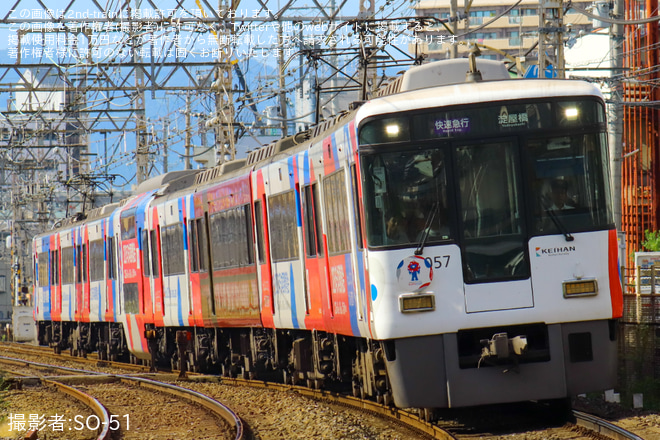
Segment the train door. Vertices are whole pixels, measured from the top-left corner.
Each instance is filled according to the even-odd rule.
[[[182,213],[183,201],[180,199],[166,202],[164,209],[164,220],[161,224],[161,249],[163,284],[164,293],[165,325],[172,326],[185,326],[190,325],[189,320],[191,311],[188,299],[189,286],[185,275],[186,271],[186,265],[184,235],[185,227]]]
[[[212,278],[212,273],[209,269],[209,257],[210,253],[208,223],[208,214],[204,208],[204,202],[206,198],[203,194],[196,194],[193,199],[194,209],[194,218],[189,218],[188,225],[190,270],[190,280],[193,298],[195,303],[196,317],[195,325],[206,326],[213,326],[216,321],[216,306]]]
[[[48,260],[49,268],[49,290],[51,297],[51,308],[52,319],[59,322],[62,318],[62,300],[61,289],[59,288],[58,275],[59,254],[58,250],[60,241],[59,234],[55,233],[49,237],[50,241],[48,249],[49,256]]]
[[[353,198],[348,196],[354,193],[354,180],[349,163],[351,152],[355,150],[355,139],[351,137],[347,126],[323,140],[323,153],[324,175],[322,182],[322,207],[325,228],[328,272],[330,291],[329,298],[332,316],[332,329],[337,332],[355,335],[361,334],[359,320],[364,324],[364,312],[358,302],[357,255],[359,247],[356,237],[360,229],[355,227],[359,221],[354,208],[355,204]]]
[[[82,239],[81,248],[81,257],[82,263],[81,268],[82,274],[81,278],[82,288],[81,322],[90,322],[91,301],[90,294],[91,296],[89,274],[89,228],[87,225],[81,228]]]
[[[42,237],[34,240],[33,248],[36,268],[34,272],[35,276],[34,280],[35,288],[34,308],[35,312],[35,319],[39,321],[52,319],[53,306],[49,276],[50,272],[49,267],[49,260],[50,254],[49,249],[50,237]]]
[[[142,297],[141,312],[146,322],[153,322],[154,315],[153,312],[153,280],[151,276],[151,258],[150,231],[146,228],[139,228],[140,243],[140,247],[142,259],[141,265],[142,271],[141,275],[142,277]]]
[[[61,321],[74,321],[76,306],[75,263],[75,242],[73,229],[59,233],[60,243],[60,247],[54,253],[54,266],[53,271],[55,275],[54,279],[61,296],[62,312]]]
[[[151,247],[151,267],[150,274],[152,279],[153,293],[153,303],[154,323],[158,326],[164,326],[164,297],[162,277],[161,254],[161,248],[160,227],[158,221],[158,217],[156,207],[153,211],[152,227],[149,232],[150,238],[149,242]]]
[[[113,214],[105,223],[106,227],[105,240],[105,272],[106,276],[105,295],[105,312],[104,321],[109,322],[117,322],[117,318],[116,314],[117,308],[116,303],[118,299],[117,289],[118,291],[118,262],[117,241],[115,235],[115,217],[118,218],[118,214]]]
[[[272,191],[267,198],[270,240],[270,246],[272,261],[272,277],[274,308],[274,322],[276,327],[283,328],[304,328],[307,313],[306,288],[301,250],[301,231],[300,200],[299,193],[297,189],[298,177],[297,157],[290,157],[286,163],[278,162],[269,167],[269,186]]]
[[[521,184],[520,164],[517,145],[514,140],[500,140],[496,142],[458,145],[455,150],[458,187],[460,223],[466,309],[468,313],[486,311],[534,307],[523,218],[520,213],[525,212]],[[493,282],[508,281],[506,291],[493,292]]]
[[[83,259],[82,250],[84,238],[83,239],[84,227],[73,228],[74,252],[74,293],[75,299],[73,302],[74,320],[78,321],[82,321],[82,317],[84,305],[83,296]]]
[[[271,266],[271,259],[269,242],[270,242],[268,223],[267,200],[265,185],[264,170],[258,170],[253,174],[255,194],[253,203],[254,211],[256,245],[257,255],[258,277],[261,295],[261,320],[264,327],[270,328],[274,328],[274,317],[273,282]]]
[[[104,226],[104,221],[99,221],[89,226],[89,308],[90,310],[89,315],[90,321],[98,322],[103,320],[106,294],[105,269],[104,271],[105,259]]]
[[[309,152],[304,152],[303,179],[304,184],[301,188],[302,221],[305,267],[306,295],[306,306],[308,311],[305,322],[307,328],[328,328],[323,322],[324,299],[328,297],[328,278],[326,268],[326,254],[324,250],[319,184],[314,173],[313,161],[309,161]],[[330,310],[329,304],[326,304],[325,310]]]

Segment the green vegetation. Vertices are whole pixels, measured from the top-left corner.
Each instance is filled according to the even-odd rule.
[[[660,251],[660,231],[653,231],[645,230],[645,238],[641,243],[644,249],[648,251],[655,252]]]

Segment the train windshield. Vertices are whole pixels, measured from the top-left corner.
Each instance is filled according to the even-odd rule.
[[[564,234],[569,240],[572,233],[613,227],[607,172],[608,168],[604,108],[595,98],[581,99],[531,100],[434,110],[371,119],[362,124],[359,132],[367,238],[370,247],[403,246],[411,247],[449,240],[457,241],[465,251],[464,259],[474,255],[475,262],[488,258],[488,267],[503,266],[493,272],[495,277],[525,277],[527,240],[534,235]],[[473,276],[479,281],[478,270]]]
[[[530,138],[527,143],[529,162],[528,168],[533,200],[532,232],[536,234],[551,234],[576,232],[605,227],[612,224],[612,215],[609,202],[610,198],[609,187],[606,183],[607,155],[603,133],[566,136]]]
[[[403,246],[418,245],[424,237],[427,243],[450,239],[450,231],[448,221],[446,162],[444,151],[435,148],[421,150],[393,151],[381,154],[365,156],[363,166],[370,177],[365,188],[366,217],[368,234],[368,241],[371,246]]]

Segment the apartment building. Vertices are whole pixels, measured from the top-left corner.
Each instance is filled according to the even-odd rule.
[[[534,49],[530,51],[538,40],[539,32],[539,1],[524,0],[507,12],[515,2],[511,0],[474,0],[468,9],[463,1],[458,0],[457,15],[465,18],[457,22],[456,38],[452,35],[446,27],[438,22],[419,34],[417,42],[409,46],[410,53],[426,53],[430,60],[450,58],[452,46],[456,46],[457,57],[462,57],[467,54],[469,43],[479,43],[483,58],[494,59],[502,59],[508,56],[513,58],[525,56],[527,60],[536,59],[538,55]],[[574,9],[564,7],[563,21],[566,31],[563,36],[565,41],[593,31],[594,27],[592,20]],[[417,16],[433,17],[437,19],[448,19],[450,15],[450,0],[420,0],[414,7]],[[597,13],[593,1],[573,0],[572,5]]]

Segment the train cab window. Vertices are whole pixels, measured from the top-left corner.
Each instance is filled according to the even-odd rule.
[[[539,234],[551,234],[576,232],[602,228],[609,228],[613,222],[612,215],[608,201],[610,196],[605,173],[608,164],[606,142],[602,133],[596,133],[534,139],[528,140],[529,166],[533,200],[531,204],[534,213],[533,232]]]
[[[371,247],[395,246],[400,247],[416,247],[421,243],[432,244],[452,239],[450,229],[445,154],[443,149],[434,146],[427,149],[412,149],[364,154],[362,158],[363,194],[367,240],[367,244]]]
[[[492,143],[461,146],[456,149],[456,167],[458,171],[459,215],[464,246],[463,259],[465,282],[481,282],[499,279],[521,279],[529,276],[529,266],[526,261],[525,251],[526,241],[523,233],[524,215],[517,146],[514,141],[501,141]]]

